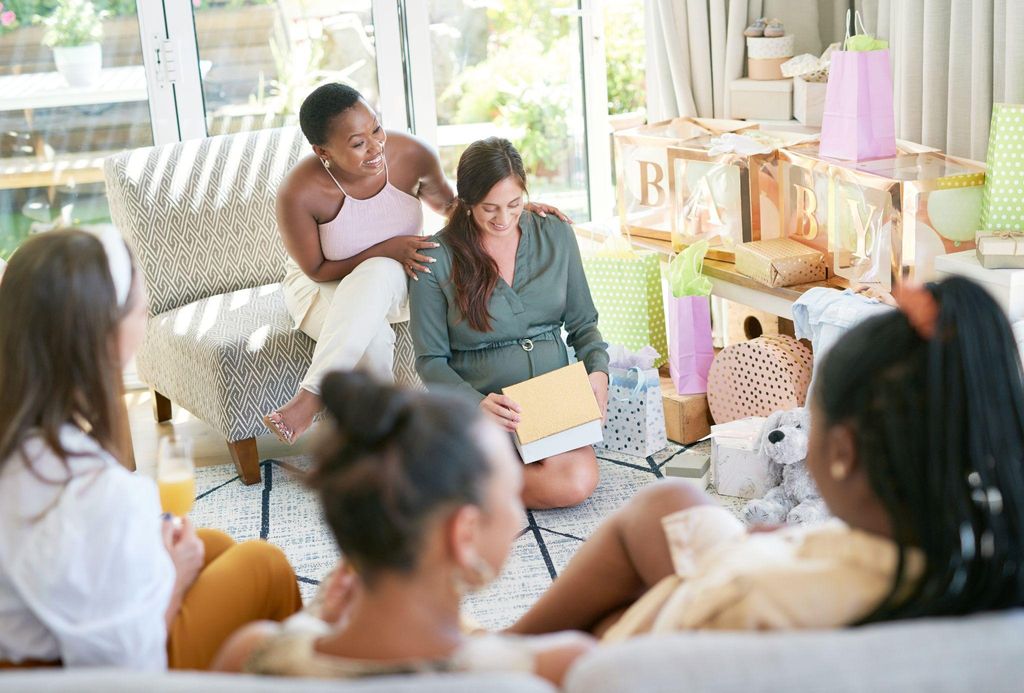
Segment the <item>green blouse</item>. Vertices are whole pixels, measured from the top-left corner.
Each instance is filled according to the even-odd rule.
[[[441,247],[421,252],[435,259],[429,274],[419,274],[420,281],[410,281],[410,328],[415,348],[417,372],[428,386],[435,384],[454,386],[471,394],[478,400],[505,387],[570,364],[562,332],[563,325],[578,360],[584,363],[588,372],[608,372],[607,344],[603,342],[598,327],[598,317],[585,276],[575,235],[569,226],[554,216],[541,217],[525,211],[520,219],[521,232],[512,286],[500,277],[488,304],[492,331],[485,333],[474,330],[458,309],[451,280],[452,255],[443,230],[433,238]]]

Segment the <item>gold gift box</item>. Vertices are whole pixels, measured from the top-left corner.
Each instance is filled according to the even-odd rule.
[[[736,249],[736,271],[770,287],[782,287],[824,281],[827,277],[827,272],[824,254],[796,240],[783,238],[743,244]]]
[[[618,205],[622,227],[633,236],[671,242],[677,247],[705,238],[713,248],[708,257],[731,260],[733,246],[757,238],[759,204],[750,204],[760,199],[759,165],[754,165],[755,174],[751,176],[752,165],[748,158],[729,154],[713,156],[709,153],[712,139],[726,133],[749,133],[759,126],[744,121],[713,119],[678,118],[616,132],[615,141]]]
[[[872,285],[888,292],[902,281],[926,281],[935,278],[934,261],[936,256],[975,248],[974,235],[979,225],[985,166],[932,151],[911,153],[903,151],[897,157],[857,162],[840,161],[819,156],[816,144],[806,144],[778,151],[777,170],[781,227],[776,232],[781,236],[795,239],[825,253],[831,272],[852,282]]]

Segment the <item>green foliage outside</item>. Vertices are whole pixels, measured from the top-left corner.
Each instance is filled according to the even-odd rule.
[[[37,15],[43,17],[51,15],[60,3],[60,0],[3,0],[4,9],[14,12],[20,25],[26,25],[31,23],[33,17]],[[92,0],[96,10],[108,12],[111,17],[133,15],[137,13],[136,0]],[[235,8],[247,6],[272,4],[276,0],[193,0],[193,6],[199,11],[208,9],[225,8]]]
[[[575,95],[566,87],[575,83],[579,51],[578,34],[570,29],[575,20],[554,16],[545,9],[551,5],[533,0],[500,0],[487,9],[488,32],[485,59],[461,71],[439,98],[438,114],[452,124],[488,122],[517,132],[516,144],[528,169],[538,175],[556,171],[567,158],[571,145],[569,127],[573,109],[581,110],[581,95]],[[620,14],[606,24],[609,112],[613,114],[642,109],[645,99],[643,21],[633,13],[628,17]],[[637,10],[642,13],[642,2],[636,1]]]
[[[43,24],[46,28],[42,43],[49,47],[76,47],[100,42],[103,34],[102,23],[108,14],[103,10],[98,10],[90,0],[60,0],[53,11],[45,17],[35,16],[33,21]]]

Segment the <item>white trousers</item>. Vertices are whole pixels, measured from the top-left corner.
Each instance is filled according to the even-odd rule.
[[[390,258],[374,257],[359,264],[354,271],[338,282],[315,282],[302,275],[315,289],[311,302],[299,325],[300,329],[316,341],[311,365],[300,387],[319,396],[321,382],[325,374],[334,370],[364,370],[383,382],[393,382],[394,347],[396,338],[391,323],[408,320],[408,294],[407,277],[400,263]],[[310,286],[291,286],[292,290],[310,291]]]

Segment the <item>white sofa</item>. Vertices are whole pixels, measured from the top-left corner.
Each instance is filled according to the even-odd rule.
[[[955,619],[930,619],[825,632],[763,633],[696,633],[638,638],[619,645],[598,648],[575,665],[564,688],[571,693],[618,693],[638,691],[657,693],[749,693],[785,691],[819,691],[831,693],[886,693],[896,691],[1001,693],[1024,689],[1024,610]],[[0,691],[41,693],[102,692],[181,693],[195,691],[218,693],[285,691],[351,693],[549,693],[555,689],[539,679],[521,675],[442,675],[343,682],[308,679],[276,679],[204,674],[151,675],[99,670],[0,673]]]

